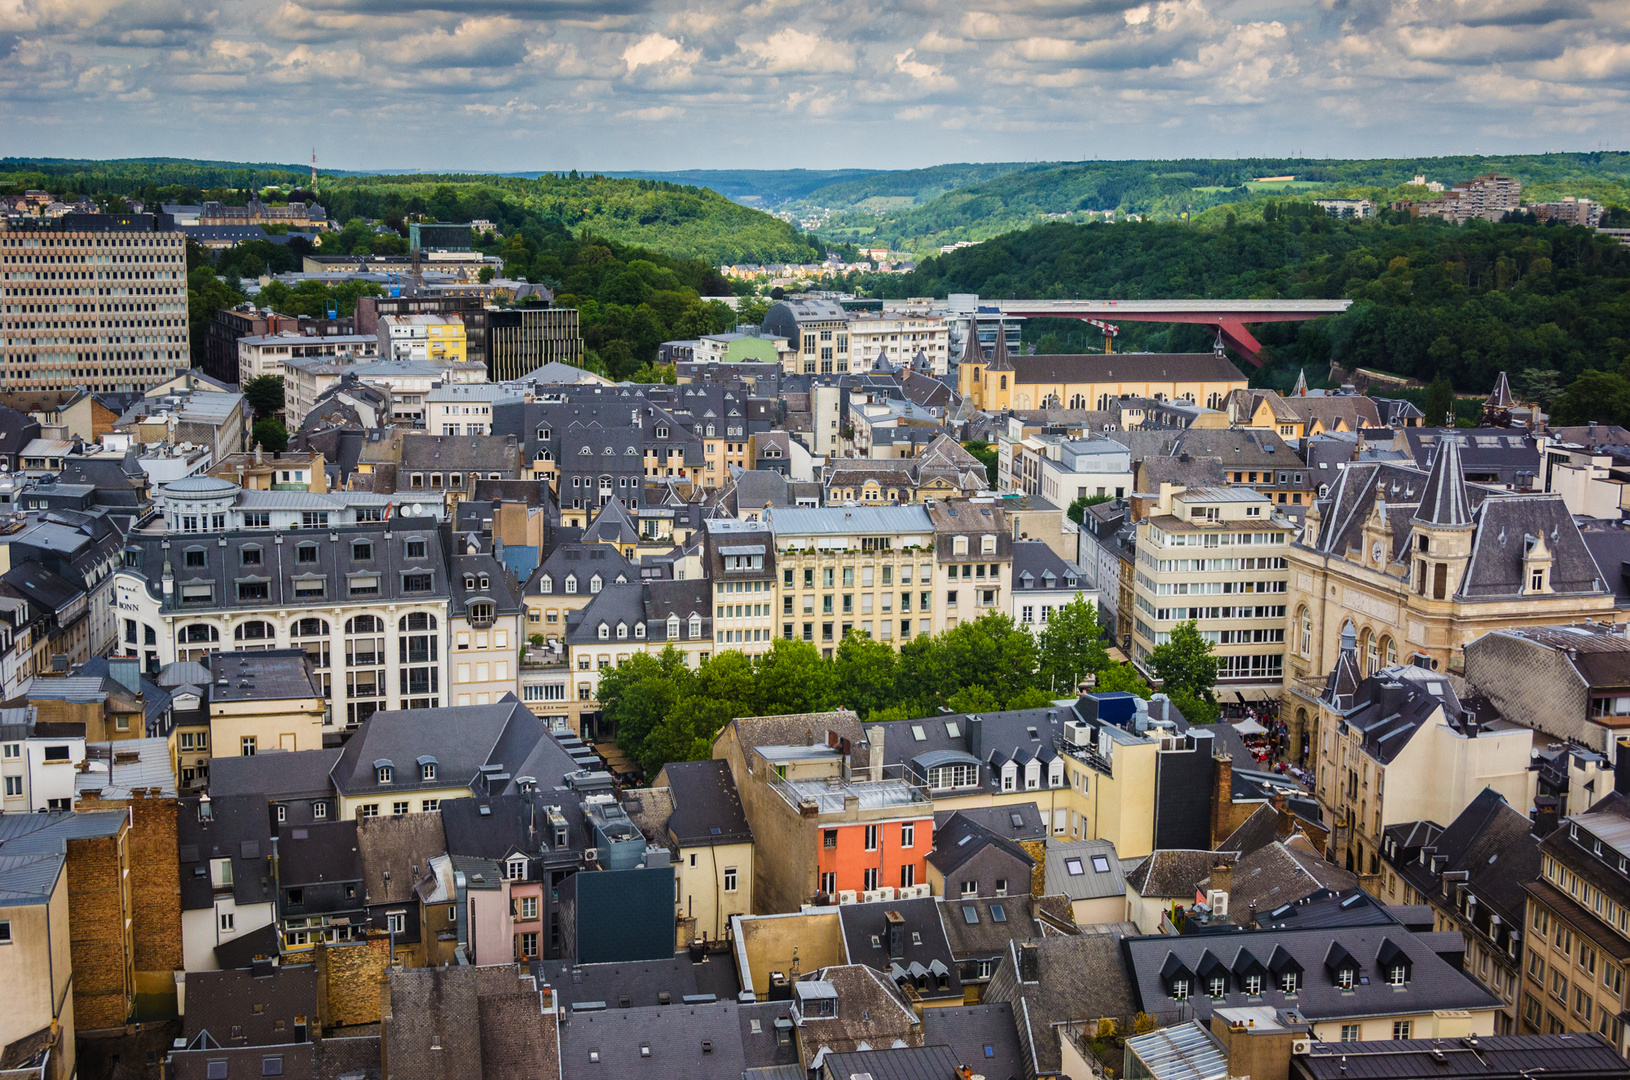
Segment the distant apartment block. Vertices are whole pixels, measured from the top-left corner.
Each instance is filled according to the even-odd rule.
[[[1320,199],[1314,201],[1315,205],[1323,209],[1327,216],[1343,219],[1369,219],[1374,217],[1376,207],[1374,201],[1359,199]]]
[[[1518,209],[1521,201],[1521,181],[1497,174],[1486,174],[1454,187],[1440,196],[1429,200],[1396,202],[1391,204],[1393,209],[1406,210],[1414,217],[1435,217],[1461,224],[1473,219],[1499,221],[1506,213]]]
[[[256,224],[290,225],[310,229],[323,229],[328,226],[327,210],[319,204],[296,201],[283,205],[269,205],[251,198],[245,206],[230,206],[217,202],[205,202],[199,209],[196,224],[208,226],[223,226]]]

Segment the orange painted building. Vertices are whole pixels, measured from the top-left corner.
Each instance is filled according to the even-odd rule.
[[[926,882],[926,856],[932,849],[933,816],[930,808],[927,814],[904,819],[822,825],[817,863],[819,874],[819,891],[832,898],[845,891],[862,893],[879,889],[907,887]]]

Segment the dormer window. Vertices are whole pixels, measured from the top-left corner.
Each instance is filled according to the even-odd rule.
[[[1355,972],[1350,968],[1341,968],[1336,975],[1336,984],[1340,989],[1349,990],[1353,989]]]
[[[692,638],[699,638],[702,633],[702,620],[700,616],[694,614],[690,617],[689,624],[689,636]]]
[[[394,770],[393,765],[388,762],[375,762],[376,783],[383,785],[392,783]]]
[[[437,763],[434,759],[428,758],[421,758],[418,763],[420,768],[420,774],[421,782],[431,782],[437,779]]]
[[[1181,1001],[1186,1000],[1189,996],[1189,981],[1185,978],[1178,978],[1171,981],[1171,996],[1176,1000]]]
[[[569,574],[565,580],[565,592],[568,594],[576,594],[578,591],[578,583],[575,574]]]
[[[609,640],[610,636],[609,625],[603,622],[598,625],[598,638],[601,640]]]
[[[1227,986],[1227,981],[1226,976],[1219,974],[1213,974],[1208,981],[1208,995],[1212,998],[1221,998],[1226,994]]]
[[[1283,972],[1279,980],[1280,990],[1287,995],[1293,995],[1297,993],[1299,988],[1299,973],[1293,970]]]
[[[676,615],[671,615],[667,621],[667,636],[668,640],[678,640],[680,632],[680,618]]]
[[[464,574],[464,586],[466,590],[474,590],[476,586],[476,580],[473,574]]]
[[[1396,964],[1389,969],[1388,980],[1390,985],[1397,987],[1401,987],[1405,985],[1407,973],[1406,967],[1401,964]]]
[[[617,626],[616,635],[618,640],[626,640],[628,636],[628,628],[627,623],[619,622]]]
[[[667,426],[663,425],[657,425],[655,428],[655,436],[659,439],[665,439],[669,437],[669,430]]]
[[[636,639],[644,639],[646,636],[646,629],[644,623],[636,623],[634,629],[634,635]]]
[[[542,594],[552,594],[553,588],[552,576],[545,574],[540,578],[540,589]]]
[[[525,856],[517,854],[511,856],[505,863],[504,871],[505,879],[511,881],[527,881],[527,865],[528,861]]]
[[[486,590],[490,588],[490,578],[488,574],[483,573],[479,575],[479,588],[482,590]]]
[[[596,594],[600,592],[603,584],[600,574],[594,574],[589,581],[589,590],[591,594]]]

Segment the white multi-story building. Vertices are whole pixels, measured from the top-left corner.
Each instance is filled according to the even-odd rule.
[[[1149,652],[1168,641],[1173,627],[1193,619],[1203,637],[1212,643],[1219,663],[1218,688],[1270,692],[1276,698],[1282,678],[1288,573],[1286,552],[1293,526],[1288,520],[1274,517],[1274,505],[1267,495],[1248,488],[1184,488],[1163,483],[1156,503],[1137,527],[1132,658],[1149,675]]]
[[[870,313],[854,313],[849,324],[850,370],[859,372],[874,371],[879,357],[885,357],[896,367],[909,366],[920,351],[928,360],[935,375],[947,374],[949,359],[949,329],[945,319],[935,315],[885,311],[882,315]]]
[[[460,383],[436,387],[425,395],[426,422],[425,429],[430,434],[481,436],[492,434],[492,406],[503,401],[520,401],[525,396],[511,384],[493,383]]]
[[[369,359],[379,356],[379,337],[371,335],[338,335],[322,336],[289,332],[238,338],[238,382],[241,387],[261,376],[285,376],[285,361],[290,358]]]

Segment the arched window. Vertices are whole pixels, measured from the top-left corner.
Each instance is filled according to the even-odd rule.
[[[1391,637],[1382,638],[1382,652],[1384,659],[1384,664],[1389,667],[1396,665],[1398,661],[1396,643]]]
[[[178,659],[183,661],[202,660],[218,648],[219,633],[216,627],[207,624],[195,623],[182,626],[178,632]]]
[[[324,619],[307,617],[296,620],[291,626],[291,644],[304,649],[312,659],[314,668],[321,672],[326,671],[330,666],[330,626]],[[325,692],[329,689],[328,678],[325,674],[322,678],[322,687]]]
[[[1312,635],[1312,622],[1309,610],[1305,607],[1300,607],[1298,611],[1298,624],[1299,628],[1298,649],[1301,656],[1311,657]]]
[[[496,608],[494,603],[487,601],[471,602],[468,611],[468,617],[473,622],[491,622],[495,617]]]
[[[1007,389],[1008,380],[1006,375],[1002,375],[1000,378],[1000,389],[1005,390]]]
[[[1073,410],[1085,409],[1085,396],[1079,393],[1071,396],[1069,406]]]
[[[399,628],[400,632],[435,630],[438,626],[438,621],[434,615],[422,612],[415,612],[402,617],[399,621]]]
[[[1379,638],[1367,630],[1364,635],[1364,653],[1366,660],[1366,673],[1373,675],[1379,668]]]
[[[271,623],[259,620],[252,620],[239,625],[234,631],[234,640],[236,649],[244,651],[257,651],[275,648],[276,629]]]
[[[384,629],[384,621],[374,615],[361,615],[348,620],[345,629],[347,634],[364,633],[382,633]]]

